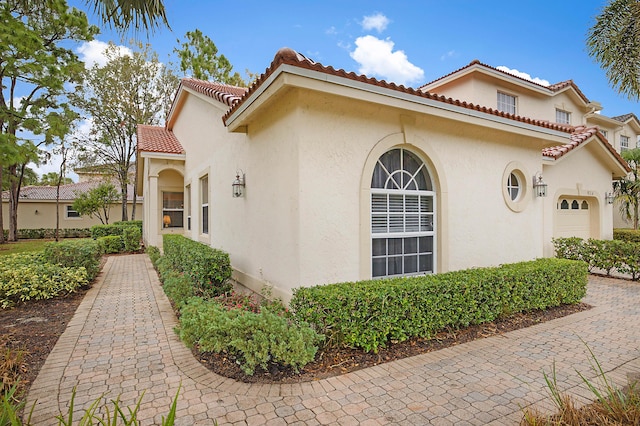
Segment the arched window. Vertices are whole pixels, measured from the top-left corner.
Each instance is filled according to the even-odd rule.
[[[577,200],[573,200],[571,205],[571,209],[574,210],[580,209],[579,208],[579,204]]]
[[[429,173],[424,163],[415,154],[403,149],[393,149],[382,155],[376,163],[371,183],[371,223],[372,245],[372,277],[381,277],[430,273],[434,272],[434,258],[435,194]]]

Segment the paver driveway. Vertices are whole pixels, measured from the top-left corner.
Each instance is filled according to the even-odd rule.
[[[161,416],[167,414],[172,399],[181,385],[177,425],[228,424],[300,424],[372,424],[443,425],[518,424],[522,416],[521,407],[531,404],[544,408],[549,404],[542,371],[550,372],[555,361],[559,386],[578,396],[590,397],[575,370],[590,378],[596,376],[590,366],[586,342],[614,381],[624,385],[627,374],[640,371],[640,284],[622,280],[591,277],[586,302],[594,305],[593,309],[525,329],[319,381],[289,385],[248,385],[217,376],[198,363],[173,332],[176,320],[146,254],[109,257],[97,282],[87,295],[35,381],[28,396],[29,405],[37,400],[33,420],[36,425],[56,424],[53,416],[66,411],[73,386],[77,388],[76,409],[80,410],[102,395],[112,400],[119,394],[123,405],[131,407],[144,391],[139,417],[143,425],[160,424]]]

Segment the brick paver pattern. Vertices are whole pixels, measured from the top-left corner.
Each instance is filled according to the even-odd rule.
[[[160,424],[179,388],[177,425],[211,425],[215,419],[221,425],[310,425],[327,424],[360,425],[401,424],[412,425],[517,425],[522,417],[522,408],[532,405],[543,410],[553,409],[542,372],[551,373],[554,366],[559,387],[584,402],[593,398],[576,371],[598,383],[589,355],[589,347],[611,380],[624,386],[628,374],[640,371],[640,284],[624,280],[591,276],[586,301],[594,307],[589,310],[528,328],[369,368],[328,379],[296,384],[246,384],[218,376],[201,365],[175,334],[176,318],[147,255],[110,256],[97,281],[85,297],[69,326],[56,345],[30,390],[27,406],[36,402],[32,420],[37,425],[57,424],[56,415],[67,412],[72,390],[76,387],[75,408],[77,417],[97,398],[112,400],[119,395],[121,405],[133,407],[142,395],[139,417],[143,425]]]

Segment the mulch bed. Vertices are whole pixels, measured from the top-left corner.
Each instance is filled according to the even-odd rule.
[[[21,389],[28,390],[60,336],[65,330],[88,289],[87,287],[67,296],[48,300],[30,301],[9,309],[0,309],[0,349],[7,348],[26,351],[26,355],[20,368],[21,372]]]

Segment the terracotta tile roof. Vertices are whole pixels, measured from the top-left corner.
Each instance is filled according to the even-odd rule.
[[[553,84],[546,86],[536,82],[529,80],[523,78],[483,63],[476,59],[461,68],[436,79],[420,87],[421,89],[443,79],[460,72],[475,65],[478,65],[483,67],[508,76],[540,87],[554,93],[559,91],[567,87],[571,86],[586,103],[590,102],[589,100],[572,80],[569,80]]]
[[[178,140],[172,132],[161,126],[138,125],[137,130],[137,147],[138,151],[176,154],[180,154],[184,153],[184,149]]]
[[[629,113],[623,115],[612,117],[611,118],[617,121],[625,123],[631,119],[635,119],[639,124],[640,122],[640,121],[633,113]]]
[[[576,126],[571,134],[569,143],[557,146],[545,148],[542,151],[543,156],[557,159],[576,148],[594,136],[596,136],[612,155],[617,159],[620,164],[624,166],[627,171],[631,170],[626,162],[614,148],[609,143],[603,135],[599,132],[597,127]]]
[[[56,186],[26,186],[21,188],[19,198],[21,200],[55,201],[57,189]],[[66,201],[75,200],[77,194],[84,193],[88,191],[102,183],[101,181],[89,181],[78,183],[68,184],[60,186],[60,201]],[[128,185],[128,200],[133,201],[133,185]],[[2,191],[2,199],[8,199],[9,195],[9,191]],[[138,195],[138,200],[142,200],[142,197]],[[118,191],[118,185],[115,183],[116,188]]]
[[[289,48],[283,48],[278,51],[269,67],[251,86],[241,99],[232,106],[223,117],[223,121],[226,125],[229,118],[281,65],[289,65],[347,79],[401,92],[418,97],[458,106],[464,108],[510,119],[516,121],[563,132],[571,133],[572,127],[543,120],[538,120],[511,114],[494,109],[422,91],[418,89],[410,88],[390,82],[355,74],[354,72],[348,72],[342,69],[337,70],[330,66],[324,66]]]
[[[231,107],[247,92],[247,88],[238,87],[220,83],[212,82],[190,78],[183,78],[181,81],[182,86],[186,87],[205,95],[213,98]]]

